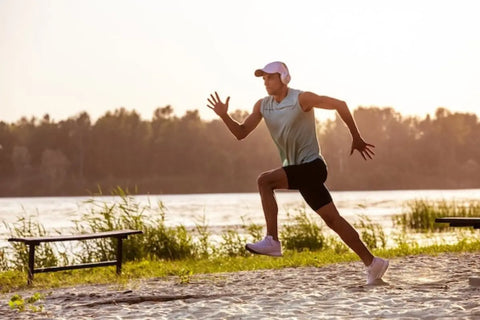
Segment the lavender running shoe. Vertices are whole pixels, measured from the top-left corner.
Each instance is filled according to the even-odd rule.
[[[259,254],[273,256],[282,256],[281,245],[282,244],[278,241],[274,240],[272,236],[267,235],[264,239],[258,242],[254,243],[250,243],[246,244],[245,249],[255,254]]]
[[[389,266],[389,262],[390,261],[375,257],[374,258],[371,264],[371,265],[366,268],[367,272],[367,284],[374,284],[377,280],[381,279],[384,274]]]

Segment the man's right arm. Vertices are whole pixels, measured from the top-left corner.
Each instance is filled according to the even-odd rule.
[[[208,100],[209,104],[207,107],[211,108],[223,121],[232,134],[239,140],[243,139],[247,136],[255,129],[262,119],[262,115],[260,111],[262,99],[258,101],[254,106],[252,113],[247,116],[245,120],[241,124],[234,120],[229,116],[228,112],[229,96],[224,104],[219,97],[218,93],[215,92],[215,95],[212,94]]]
[[[261,121],[262,117],[260,110],[261,100],[259,100],[255,105],[251,114],[249,114],[241,124],[231,118],[228,113],[220,115],[220,117],[234,136],[239,140],[241,140],[248,136],[258,125]]]

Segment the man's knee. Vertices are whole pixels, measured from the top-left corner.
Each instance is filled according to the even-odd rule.
[[[259,188],[263,188],[268,187],[266,188],[271,188],[273,183],[273,179],[271,177],[271,172],[264,172],[260,174],[257,179],[257,184]]]
[[[277,170],[274,170],[270,171],[264,172],[259,175],[257,179],[257,184],[260,190],[261,189],[265,189],[265,188],[273,190],[274,189],[283,189],[287,187],[286,177],[281,171]]]

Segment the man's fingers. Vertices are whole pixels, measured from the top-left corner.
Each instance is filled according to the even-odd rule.
[[[226,103],[224,104],[228,105],[229,104],[230,96],[228,96],[226,100]]]
[[[373,145],[365,143],[366,144],[361,147],[353,145],[352,146],[350,151],[350,155],[352,155],[356,149],[359,153],[360,153],[364,160],[368,160],[367,157],[370,159],[373,159],[374,154],[375,155],[374,151],[369,148],[370,147],[374,147]]]
[[[216,102],[215,104],[212,100],[208,99],[207,100],[212,106],[216,104]]]
[[[375,155],[375,152],[369,148],[367,147],[366,146],[365,150],[368,154]]]
[[[370,159],[373,159],[373,156],[376,154],[372,151],[374,150],[372,150],[367,147],[367,148],[364,149],[364,151]]]
[[[219,102],[217,100],[213,95],[213,94],[210,95],[211,101],[213,101],[215,103]]]
[[[214,94],[212,94],[210,95],[210,99],[207,100],[213,105],[220,103],[222,103],[218,93],[215,90]],[[228,97],[226,101],[226,104],[228,104],[230,97]]]

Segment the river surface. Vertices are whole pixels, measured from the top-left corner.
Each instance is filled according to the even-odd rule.
[[[260,199],[258,193],[226,193],[220,194],[149,195],[139,195],[133,196],[135,202],[142,206],[152,208],[145,211],[145,215],[160,216],[159,203],[162,203],[165,209],[165,220],[168,225],[182,225],[190,227],[200,224],[206,224],[212,229],[229,226],[241,225],[243,221],[257,223],[264,223]],[[392,217],[406,211],[406,204],[410,201],[419,199],[423,200],[470,201],[480,201],[480,189],[460,189],[458,190],[407,190],[385,191],[342,191],[332,192],[332,196],[337,207],[342,215],[351,222],[355,222],[362,215],[369,217],[373,221],[379,223],[388,231],[393,228]],[[87,201],[95,199],[97,203],[109,203],[121,201],[119,197],[104,196],[98,197],[40,197],[0,198],[0,232],[0,246],[5,246],[9,233],[7,226],[11,226],[21,217],[30,217],[44,226],[48,232],[55,232],[70,233],[74,225],[74,220],[81,220],[82,216],[90,211],[93,206]],[[277,192],[276,196],[279,206],[279,224],[287,220],[287,212],[293,215],[300,209],[305,208],[305,203],[298,192]],[[313,212],[309,208],[306,212]]]

